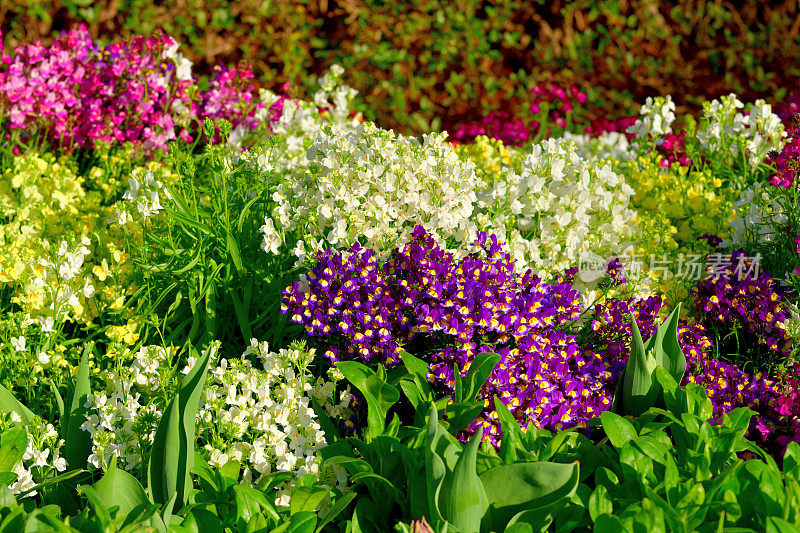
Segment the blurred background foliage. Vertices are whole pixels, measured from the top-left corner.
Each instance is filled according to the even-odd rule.
[[[84,23],[101,45],[137,33],[150,34],[161,29],[182,43],[182,52],[195,63],[195,75],[208,74],[216,64],[245,61],[251,65],[262,86],[276,89],[289,80],[297,96],[307,96],[314,79],[335,62],[346,68],[345,81],[360,91],[359,108],[367,118],[405,133],[452,128],[456,124],[473,121],[498,108],[524,118],[528,103],[528,89],[541,81],[577,84],[589,94],[586,116],[613,118],[634,114],[647,96],[672,94],[681,112],[697,110],[699,100],[734,92],[747,101],[762,97],[776,102],[795,87],[800,77],[800,1],[596,0],[560,1],[530,0],[412,0],[400,2],[381,0],[172,0],[64,0],[47,3],[39,0],[3,0],[0,4],[0,23],[7,51],[22,42],[45,40],[74,24]]]

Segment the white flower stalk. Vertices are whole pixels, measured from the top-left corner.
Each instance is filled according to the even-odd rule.
[[[128,180],[129,187],[123,195],[120,203],[115,206],[115,215],[108,223],[116,225],[124,225],[135,220],[132,213],[138,212],[139,220],[143,221],[148,218],[156,215],[164,209],[161,203],[162,196],[171,201],[172,196],[162,182],[156,179],[154,173],[141,167],[134,169],[133,174]]]
[[[757,182],[753,187],[743,191],[739,200],[733,205],[738,217],[731,224],[730,239],[722,241],[721,246],[725,248],[732,246],[745,246],[773,242],[783,226],[789,221],[780,204]]]
[[[645,103],[640,110],[640,117],[633,126],[628,127],[627,133],[636,135],[636,142],[642,142],[659,144],[663,136],[672,132],[671,125],[675,119],[675,105],[670,95],[665,97],[647,98]]]
[[[696,136],[705,154],[709,159],[722,161],[725,165],[734,166],[744,154],[750,167],[756,167],[767,157],[770,151],[780,151],[785,143],[786,133],[779,117],[772,112],[770,105],[761,100],[746,105],[737,98],[733,93],[703,104],[704,115],[700,123]]]
[[[603,133],[597,137],[592,137],[587,134],[576,134],[569,132],[564,132],[563,139],[575,143],[578,155],[586,159],[596,159],[600,160],[610,158],[618,160],[625,160],[634,159],[637,155],[624,133],[609,131]]]

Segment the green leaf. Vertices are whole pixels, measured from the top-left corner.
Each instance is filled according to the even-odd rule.
[[[783,461],[783,473],[788,476],[793,476],[796,480],[800,481],[800,446],[797,442],[792,441],[788,445],[784,454]]]
[[[436,496],[448,473],[452,471],[458,459],[459,447],[449,440],[449,435],[438,422],[438,412],[435,406],[432,402],[426,434],[425,459],[429,518],[434,522],[442,521],[442,511],[438,504]]]
[[[800,533],[800,526],[789,522],[780,517],[773,516],[766,518],[766,533]]]
[[[65,419],[65,407],[63,399],[55,383],[50,378],[46,381],[49,385],[57,404],[59,417],[61,421]]]
[[[427,376],[429,369],[428,365],[425,362],[405,351],[401,351],[401,358],[408,372],[418,377],[422,380],[427,383]]]
[[[511,413],[498,397],[494,396],[494,406],[501,424],[501,441],[499,450],[499,454],[504,464],[510,464],[517,460],[517,450],[523,448],[523,437],[521,429],[518,423]]]
[[[686,360],[681,350],[677,337],[677,327],[680,309],[679,304],[661,325],[657,327],[655,334],[644,343],[634,316],[631,315],[633,337],[631,343],[629,359],[617,384],[611,411],[620,414],[638,416],[654,406],[663,396],[660,381],[654,378],[654,373],[658,367],[664,367],[676,382],[680,382],[686,369]]]
[[[470,531],[479,531],[482,518],[488,506],[488,500],[481,481],[476,472],[477,453],[483,435],[482,428],[479,428],[461,454],[457,461],[451,477],[446,478],[437,495],[438,506],[442,513],[444,519],[451,523],[458,529],[465,532]]]
[[[660,364],[667,369],[677,383],[681,381],[686,370],[687,364],[686,359],[683,353],[678,339],[677,330],[681,306],[680,302],[667,318],[664,323],[658,329],[662,334],[660,338],[661,342],[661,348],[664,354],[664,360]]]
[[[226,244],[228,253],[238,273],[241,275],[243,271],[243,265],[239,249],[235,239],[233,235],[230,231],[226,231]]]
[[[290,502],[290,509],[292,514],[307,511],[314,511],[317,507],[325,498],[328,490],[317,487],[298,487],[292,494]]]
[[[460,431],[467,428],[472,421],[480,414],[483,409],[483,404],[480,402],[466,402],[462,403],[456,403],[448,404],[444,411],[449,425],[448,430],[451,434],[456,434]]]
[[[249,339],[253,338],[252,330],[250,324],[248,314],[237,294],[231,291],[230,294],[234,309],[241,332],[245,339]]]
[[[198,357],[192,370],[182,378],[176,396],[169,404],[157,428],[148,466],[148,487],[154,502],[164,504],[177,492],[178,509],[185,505],[192,487],[190,472],[193,468],[195,453],[195,418],[209,365],[212,352],[219,347],[213,343],[203,354]]]
[[[13,472],[23,457],[27,448],[28,440],[26,429],[21,426],[15,426],[4,431],[0,437],[0,472]]]
[[[480,478],[488,500],[488,512],[490,520],[490,528],[496,531],[502,531],[510,520],[521,511],[542,511],[540,512],[527,514],[526,522],[544,517],[551,507],[572,496],[576,491],[579,484],[580,473],[578,463],[564,464],[545,462],[528,462],[497,466],[481,474]]]
[[[493,353],[480,353],[473,359],[466,377],[466,387],[462,401],[467,402],[473,402],[494,368],[500,360],[500,355]]]
[[[101,530],[107,530],[112,522],[112,519],[107,506],[93,488],[89,486],[80,485],[78,488],[86,497],[89,502],[92,506],[100,521],[103,529]]]
[[[605,486],[599,484],[595,489],[590,497],[588,508],[592,521],[596,521],[598,517],[604,514],[613,514],[613,504],[611,499]]]
[[[463,381],[458,367],[454,362],[453,366],[454,392],[453,397],[455,402],[460,403],[464,401],[464,396]]]
[[[92,442],[91,435],[80,428],[85,421],[87,409],[85,405],[88,396],[91,392],[90,383],[89,354],[94,344],[89,342],[83,350],[68,411],[66,425],[64,456],[70,469],[83,469],[87,464],[87,460],[91,452]]]
[[[336,363],[336,367],[341,371],[345,378],[363,394],[367,402],[368,408],[368,426],[364,436],[374,438],[381,434],[385,426],[387,414],[390,407],[400,399],[400,394],[397,388],[390,385],[377,374],[364,365],[354,361],[341,361]]]
[[[108,468],[101,479],[91,487],[106,509],[116,506],[119,507],[118,516],[125,516],[139,505],[151,503],[145,490],[136,478],[123,470],[116,468],[117,459],[115,455],[111,460]],[[82,489],[87,488],[82,485]]]
[[[632,423],[625,418],[609,411],[605,411],[600,416],[604,430],[610,441],[615,448],[619,450],[627,443],[638,437],[636,430]]]
[[[15,412],[20,416],[22,425],[29,425],[35,417],[34,413],[17,400],[10,391],[1,385],[0,386],[0,410],[9,413]]]
[[[357,495],[355,492],[350,492],[337,497],[334,503],[324,515],[319,517],[319,522],[315,531],[318,533],[330,522],[343,511],[347,508],[352,501]]]

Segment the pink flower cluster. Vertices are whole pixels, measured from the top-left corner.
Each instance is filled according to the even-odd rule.
[[[787,188],[791,188],[795,181],[795,174],[797,162],[800,161],[800,128],[796,123],[787,128],[787,142],[779,154],[777,154],[773,160],[776,166],[777,170],[776,174],[770,179],[770,183],[776,187]]]
[[[576,105],[584,105],[587,99],[587,94],[583,92],[574,84],[567,89],[552,83],[547,84],[538,84],[529,91],[535,96],[529,108],[531,113],[538,116],[544,114],[548,122],[552,122],[562,129],[566,129],[568,120],[575,109]],[[541,131],[542,124],[534,120],[531,125],[534,130]],[[546,136],[551,136],[548,130]]]
[[[599,136],[606,132],[618,132],[622,133],[630,140],[635,136],[632,134],[628,134],[627,131],[628,127],[634,125],[638,117],[636,116],[629,116],[614,120],[611,120],[605,117],[602,117],[592,120],[589,126],[584,129],[585,133],[595,137]]]
[[[577,106],[585,104],[588,96],[575,85],[565,88],[553,83],[539,83],[529,91],[533,96],[529,109],[536,119],[526,124],[523,119],[511,116],[507,111],[492,111],[478,122],[459,125],[452,137],[458,142],[470,142],[480,135],[485,135],[499,140],[508,145],[521,145],[543,132],[546,138],[553,134],[553,124],[562,130],[566,129]]]
[[[241,122],[254,127],[253,86],[245,86],[245,81],[253,77],[249,69],[243,66],[230,68],[218,67],[206,91],[200,90],[191,74],[191,64],[177,52],[178,44],[171,37],[164,35],[147,37],[138,35],[105,47],[95,44],[85,26],[78,26],[54,39],[51,45],[45,46],[40,42],[18,46],[9,56],[0,50],[0,117],[7,122],[7,130],[22,130],[19,137],[24,143],[35,135],[41,135],[62,148],[93,147],[99,143],[132,142],[147,150],[166,147],[166,142],[178,138],[190,141],[194,131],[204,118],[226,118],[236,126]]]
[[[682,166],[688,167],[692,165],[692,160],[688,158],[685,148],[684,141],[686,135],[686,131],[681,130],[679,134],[672,133],[666,134],[660,145],[656,149],[663,157],[661,161],[661,166],[668,167],[677,162]]]

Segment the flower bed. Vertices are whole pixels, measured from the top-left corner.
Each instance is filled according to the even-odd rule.
[[[797,396],[800,274],[800,182],[795,179],[797,130],[762,100],[744,105],[733,94],[706,104],[699,122],[676,116],[671,97],[648,99],[636,120],[614,125],[594,123],[589,133],[573,133],[568,98],[586,99],[577,89],[541,88],[533,112],[541,115],[528,134],[499,114],[464,130],[455,144],[442,131],[411,138],[383,129],[351,111],[356,92],[342,84],[338,67],[321,78],[313,103],[246,87],[247,67],[221,68],[206,88],[195,79],[171,38],[136,38],[100,49],[78,28],[48,46],[24,45],[0,65],[0,111],[5,122],[0,189],[0,340],[0,439],[1,513],[12,527],[133,528],[325,531],[444,530],[611,530],[739,527],[779,531],[800,521],[800,401]]]

